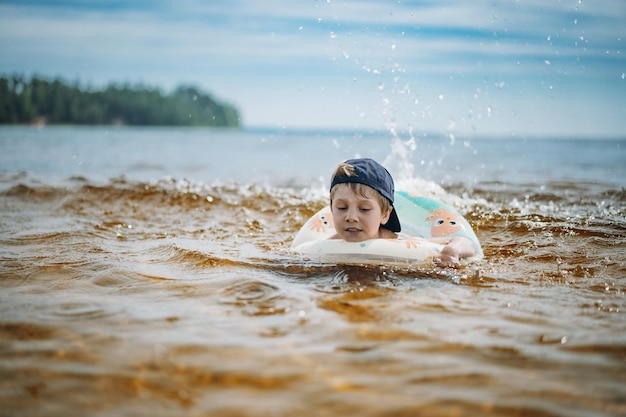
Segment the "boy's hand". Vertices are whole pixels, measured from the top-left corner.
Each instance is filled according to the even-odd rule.
[[[460,259],[468,257],[474,256],[475,252],[474,246],[468,239],[461,237],[454,237],[444,247],[439,254],[433,256],[433,262],[434,264],[443,268],[459,268],[460,264]]]
[[[443,248],[442,252],[438,254],[433,257],[433,263],[438,266],[444,268],[459,268],[460,264],[458,253],[452,248],[448,245]]]

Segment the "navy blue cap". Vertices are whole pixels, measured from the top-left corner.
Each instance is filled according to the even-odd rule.
[[[335,185],[345,183],[358,183],[366,185],[376,190],[391,203],[392,209],[388,222],[381,227],[383,227],[394,232],[401,232],[401,225],[394,207],[393,209],[394,195],[394,182],[392,177],[388,171],[381,165],[372,159],[367,158],[351,159],[344,162],[354,167],[354,175],[350,176],[334,176],[330,185],[331,190]]]

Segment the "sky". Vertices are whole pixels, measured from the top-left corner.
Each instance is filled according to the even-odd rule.
[[[626,4],[625,0],[342,0],[168,0],[0,0],[0,75],[18,74],[60,78],[97,89],[113,83],[143,84],[169,92],[180,84],[194,85],[239,109],[244,128],[383,130],[481,136],[583,136],[587,137],[626,136]]]

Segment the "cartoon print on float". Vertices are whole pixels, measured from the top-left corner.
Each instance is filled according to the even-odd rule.
[[[320,233],[326,233],[330,231],[330,230],[334,230],[334,223],[332,214],[329,210],[328,212],[324,212],[311,218],[309,226],[310,230]]]
[[[446,211],[447,208],[441,207],[437,210],[428,210],[432,215],[424,219],[427,221],[432,221],[431,228],[431,237],[442,237],[451,235],[463,229],[463,223],[465,219],[456,213]]]

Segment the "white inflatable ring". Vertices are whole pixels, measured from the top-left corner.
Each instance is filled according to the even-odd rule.
[[[451,207],[434,199],[413,195],[407,192],[397,191],[394,196],[394,205],[402,227],[402,233],[398,235],[398,239],[376,239],[359,242],[349,242],[339,239],[329,239],[335,232],[331,211],[328,206],[319,211],[304,224],[296,236],[292,244],[293,251],[322,260],[343,263],[421,263],[428,262],[432,256],[440,252],[444,245],[429,241],[428,238],[438,237],[442,238],[460,236],[466,237],[474,243],[476,255],[469,260],[479,259],[484,256],[476,235],[467,221]]]

